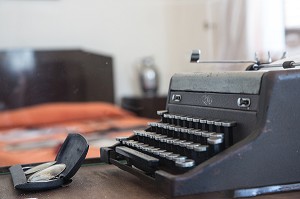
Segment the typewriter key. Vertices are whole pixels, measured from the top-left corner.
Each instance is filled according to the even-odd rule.
[[[162,133],[160,134],[164,135],[168,135],[169,127],[169,125],[164,125],[162,131]]]
[[[160,116],[162,121],[165,122],[163,121],[164,119],[164,114],[168,113],[168,110],[160,110],[156,112],[158,116]]]
[[[192,128],[196,129],[200,129],[200,119],[198,118],[193,118],[193,124]]]
[[[218,133],[222,133],[223,132],[222,121],[218,120],[219,121],[215,121],[214,124],[216,127],[216,132]]]
[[[198,130],[194,129],[188,129],[187,135],[187,139],[185,140],[190,141],[194,141],[194,133]]]
[[[188,116],[186,119],[186,127],[189,128],[193,128],[193,118]]]
[[[200,118],[201,130],[208,130],[207,120],[203,118]]]
[[[187,136],[188,132],[188,128],[184,127],[182,128],[180,128],[180,130],[179,139],[186,140],[187,140],[188,134]]]
[[[195,161],[190,159],[187,159],[183,162],[177,162],[174,164],[178,167],[185,168],[190,168],[194,166],[195,165]]]
[[[176,115],[174,116],[175,122],[175,124],[173,125],[180,126],[180,120],[181,116],[180,115]]]
[[[198,145],[200,146],[195,146],[194,148],[193,159],[196,161],[197,165],[198,163],[202,163],[203,162],[209,158],[209,146],[207,145]]]
[[[181,116],[179,122],[180,125],[179,126],[183,127],[187,127],[186,124],[187,116]]]
[[[149,121],[148,126],[150,126],[150,131],[152,132],[156,132],[157,130],[158,123],[156,122],[150,122]]]
[[[180,156],[180,154],[175,154],[173,153],[168,155],[167,154],[166,159],[170,160],[174,160],[173,159]]]
[[[174,158],[173,157],[173,161],[175,161],[175,163],[178,162],[183,162],[188,158],[185,156],[179,156]]]
[[[168,151],[172,151],[173,149],[173,145],[174,139],[172,138],[167,138],[165,139],[166,143],[166,148],[164,148]]]
[[[173,146],[174,146],[172,151],[175,153],[178,153],[183,154],[183,151],[182,153],[180,145],[182,142],[186,142],[183,140],[177,140],[173,142]]]
[[[165,114],[163,115],[164,121],[163,119],[164,123],[166,123],[170,124],[170,116],[169,118],[170,114]]]
[[[222,133],[213,133],[209,136],[211,137],[222,138],[224,139],[224,134]]]
[[[169,114],[169,121],[170,119],[169,123],[173,125],[175,125],[175,115],[171,114]]]
[[[204,141],[202,134],[203,132],[207,132],[205,131],[197,130],[193,132],[193,140],[195,143],[199,143],[203,144],[204,143],[203,139]]]
[[[161,152],[162,153],[166,152],[166,150],[160,149],[155,151],[154,150],[153,154],[159,156]]]
[[[216,132],[209,132],[205,131],[205,133],[203,130],[202,135],[203,139],[201,143],[201,144],[206,145],[207,143],[207,138],[208,138],[213,134]]]
[[[232,145],[233,145],[233,133],[234,129],[237,124],[235,121],[224,121],[223,120],[222,125],[224,128],[224,142],[225,148],[227,148]]]
[[[158,123],[157,126],[157,133],[162,134],[163,130],[163,126],[167,125],[164,123]]]
[[[175,126],[173,125],[171,125],[170,127],[169,125],[168,132],[167,136],[169,137],[173,137],[174,135]]]
[[[173,137],[178,139],[180,136],[180,131],[181,127],[179,126],[175,126],[174,129],[174,133],[172,137]]]
[[[210,144],[210,154],[211,156],[215,155],[224,150],[224,147],[223,138],[214,137],[210,137],[207,139],[209,146]]]
[[[167,142],[166,144],[167,140],[167,139],[171,139],[172,138],[163,137],[159,139],[156,146],[157,147],[164,149],[168,148],[167,147]]]
[[[174,153],[171,152],[163,152],[159,153],[159,156],[163,158],[167,158],[165,157]]]
[[[208,131],[213,132],[217,131],[216,130],[215,122],[218,122],[220,120],[218,119],[208,119],[207,122],[208,127]]]

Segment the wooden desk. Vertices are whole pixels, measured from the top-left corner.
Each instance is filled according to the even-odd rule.
[[[98,164],[91,166],[83,166],[73,178],[73,182],[68,186],[53,190],[34,193],[21,192],[14,189],[12,183],[10,174],[0,175],[0,199],[14,199],[18,198],[23,199],[27,198],[50,199],[61,199],[65,198],[80,199],[112,199],[116,198],[145,199],[161,199],[168,198],[158,191],[158,189],[152,184],[148,184],[136,177],[124,171],[123,171],[112,165]],[[223,199],[232,198],[232,192],[218,192],[216,193],[201,194],[196,196],[178,197],[175,199]],[[255,197],[254,199],[275,199],[300,198],[300,191],[298,192],[293,192]]]

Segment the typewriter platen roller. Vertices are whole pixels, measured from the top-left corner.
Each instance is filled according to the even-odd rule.
[[[135,131],[132,137],[118,139],[119,143],[111,147],[101,148],[101,159],[106,162],[117,166],[140,177],[154,182],[162,190],[172,196],[177,196],[224,190],[232,190],[283,184],[296,183],[300,181],[300,79],[300,69],[283,69],[271,71],[254,71],[176,74],[171,79],[166,110],[157,112],[161,117],[161,121],[149,123],[149,128]]]

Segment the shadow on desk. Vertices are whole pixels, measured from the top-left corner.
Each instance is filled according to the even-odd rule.
[[[0,176],[0,199],[32,198],[45,199],[43,198],[59,199],[68,198],[77,199],[97,199],[101,198],[114,199],[122,198],[137,199],[163,199],[168,197],[159,192],[155,185],[147,183],[128,173],[119,169],[116,166],[99,163],[97,164],[83,166],[73,178],[73,182],[69,186],[49,191],[31,193],[17,191],[13,187],[11,176],[7,174]],[[176,199],[223,199],[232,198],[232,192],[216,192],[214,193],[209,193],[192,196],[180,197],[176,197]],[[289,193],[269,195],[256,197],[255,199],[271,199],[300,198],[300,192],[289,192]]]

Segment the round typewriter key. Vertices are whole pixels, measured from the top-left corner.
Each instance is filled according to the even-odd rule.
[[[157,122],[148,122],[148,126],[152,127],[151,128],[151,131],[154,132],[155,132],[155,128],[154,130],[153,128],[157,127]]]
[[[180,120],[181,116],[179,115],[174,115],[175,123],[174,125],[179,126],[180,126]]]
[[[161,111],[157,111],[157,115],[161,117],[162,122],[166,122],[164,116],[164,114],[167,114],[169,112],[166,110],[159,110]]]
[[[153,154],[157,155],[158,157],[160,153],[163,153],[167,151],[165,150],[160,149],[153,152]]]
[[[193,127],[192,128],[196,129],[200,129],[200,119],[198,118],[193,118]]]
[[[184,140],[176,140],[178,141],[174,141],[173,144],[174,146],[172,151],[175,153],[179,153],[182,154],[181,150],[180,143],[185,142]]]
[[[207,120],[208,127],[208,131],[213,132],[217,131],[216,130],[215,122],[219,121],[219,119],[211,119]]]
[[[174,139],[172,138],[166,138],[165,140],[166,144],[166,148],[165,149],[169,151],[172,151],[173,147],[173,145]]]
[[[172,160],[176,162],[174,163],[179,162],[183,162],[188,158],[185,156],[180,156],[176,157]]]
[[[179,138],[180,134],[180,129],[181,127],[180,126],[176,126],[175,125],[174,129],[173,133],[174,132],[172,137],[175,138]]]
[[[192,155],[196,155],[195,158],[192,158],[198,163],[199,163],[203,162],[209,158],[208,155],[209,155],[208,152],[209,146],[207,145],[198,145],[200,146],[195,146],[194,149],[194,151],[197,153]]]
[[[162,149],[166,149],[167,145],[167,139],[170,139],[166,137],[162,137],[160,140],[159,139],[156,147],[158,147]]]
[[[136,137],[137,135],[137,140],[140,142],[144,142],[144,137],[145,131],[143,130],[134,130],[133,132]]]
[[[170,117],[169,119],[170,114],[165,114],[163,115],[164,119],[164,123],[166,123],[170,124]]]
[[[158,148],[154,148],[150,150],[150,153],[154,154],[156,150],[157,151],[161,149]]]
[[[234,128],[236,127],[237,123],[234,121],[223,121],[222,124],[223,129],[224,133],[224,142],[225,148],[227,148],[232,145],[233,145],[233,138]]]
[[[166,159],[170,160],[174,160],[173,159],[180,156],[179,154],[175,154],[173,153],[168,155],[167,154]]]
[[[210,146],[210,154],[211,156],[215,155],[224,150],[224,147],[223,138],[213,137],[209,137],[207,141]]]
[[[159,156],[163,158],[167,158],[165,157],[174,153],[171,152],[161,152],[163,153],[159,153]]]
[[[187,127],[186,124],[187,117],[185,116],[181,116],[179,122],[180,120],[180,125],[179,126],[183,127]]]
[[[175,115],[171,114],[169,115],[170,123],[170,124],[175,125]]]
[[[184,127],[182,128],[180,128],[180,133],[179,138],[183,140],[187,140],[188,128]]]
[[[190,159],[187,159],[183,162],[177,162],[174,164],[178,167],[185,168],[189,168],[194,166],[195,165],[195,161]]]
[[[188,146],[194,144],[193,142],[187,141],[184,143],[183,154],[183,155],[187,155],[186,156],[190,153],[189,152]]]
[[[163,126],[167,124],[163,123],[158,123],[157,126],[157,133],[162,134],[163,130]]]
[[[221,138],[225,139],[224,138],[224,134],[222,133],[214,133],[210,135],[210,137]]]
[[[116,137],[116,141],[121,142],[119,143],[123,143],[123,141],[125,141],[129,138],[127,137]]]
[[[168,113],[168,110],[158,110],[157,113],[158,116],[162,116],[164,114]]]
[[[200,146],[200,144],[194,143],[193,144],[187,145],[186,150],[186,151],[185,155],[190,158],[194,159],[196,156],[196,152],[194,151],[194,147],[199,146]]]
[[[207,144],[207,140],[213,133],[214,135],[214,132],[210,132],[204,131],[202,132],[202,136],[203,140],[202,138],[201,143],[202,144],[206,145]]]
[[[188,116],[186,120],[187,121],[186,124],[187,122],[186,127],[189,128],[193,128],[193,118],[189,116]]]
[[[189,141],[193,141],[194,140],[193,138],[194,134],[193,136],[195,130],[196,131],[195,129],[194,129],[188,129],[187,134],[187,140]]]
[[[219,133],[223,132],[222,121],[218,120],[219,121],[215,121],[214,124],[216,127],[216,132]]]
[[[193,132],[193,141],[196,143],[201,143],[202,145],[203,141],[202,133],[206,131],[197,130]]]
[[[162,133],[160,134],[164,135],[168,135],[169,127],[169,125],[164,125],[163,128]]]
[[[174,125],[170,125],[168,129],[169,130],[167,136],[169,137],[173,137],[174,135],[175,126]]]
[[[164,140],[168,137],[165,135],[161,135],[157,137],[156,140],[156,147],[160,147],[163,139]]]
[[[201,129],[204,130],[208,130],[207,120],[203,118],[200,119]]]
[[[154,149],[156,148],[152,146],[147,146],[149,147],[145,147],[145,151],[148,152],[150,152]]]
[[[141,150],[145,151],[148,146],[149,148],[149,145],[148,144],[144,144],[141,146]]]

